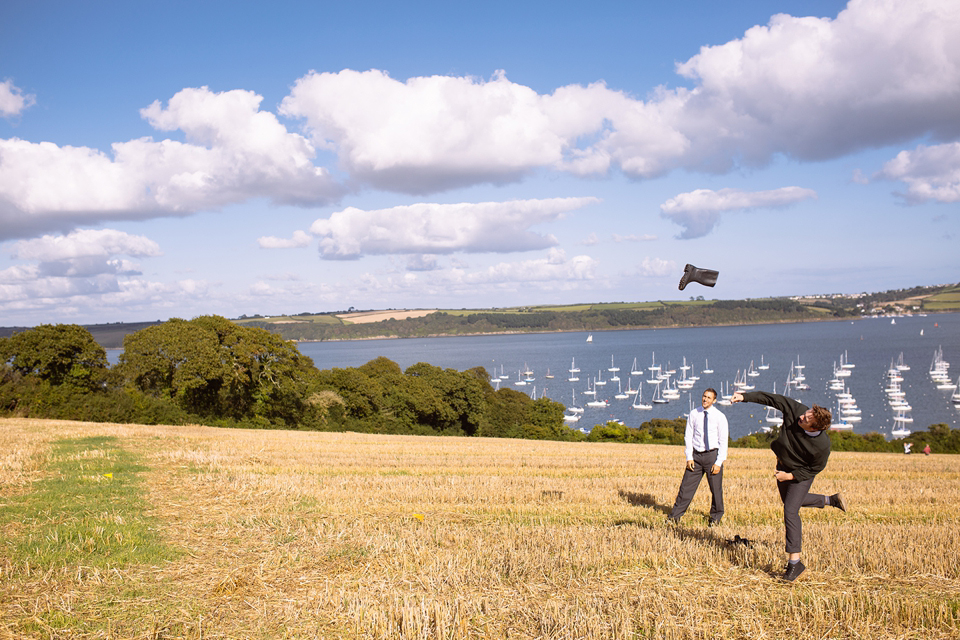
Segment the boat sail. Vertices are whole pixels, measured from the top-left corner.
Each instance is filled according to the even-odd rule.
[[[640,410],[648,410],[653,408],[651,404],[647,404],[643,403],[641,391],[642,391],[642,380],[638,388],[632,404],[632,408]]]

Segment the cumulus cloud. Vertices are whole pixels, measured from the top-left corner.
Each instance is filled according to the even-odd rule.
[[[262,97],[248,91],[212,92],[207,87],[179,91],[165,107],[157,101],[140,112],[153,127],[162,131],[182,130],[187,142],[146,138],[112,144],[112,155],[86,147],[59,146],[50,142],[35,143],[15,138],[0,141],[0,239],[23,237],[47,230],[65,229],[102,220],[139,219],[163,215],[184,215],[262,196],[283,204],[327,204],[342,192],[325,169],[314,166],[315,148],[300,134],[289,133],[273,114],[258,110]]]
[[[278,249],[299,248],[308,247],[312,240],[311,236],[307,233],[301,230],[296,230],[290,239],[265,236],[258,239],[259,247],[265,249]]]
[[[299,79],[280,107],[281,114],[302,119],[314,144],[337,152],[342,167],[355,178],[381,188],[419,194],[470,184],[512,182],[541,167],[583,175],[604,174],[615,167],[634,178],[650,178],[680,168],[725,172],[738,164],[762,166],[778,153],[805,160],[821,160],[926,134],[949,140],[960,133],[960,13],[952,0],[853,0],[835,19],[774,15],[767,25],[752,27],[739,39],[706,48],[676,67],[679,74],[692,82],[692,88],[658,88],[644,101],[601,83],[560,87],[550,94],[539,94],[498,72],[490,79],[434,76],[395,80],[382,71],[311,73]]]
[[[541,249],[558,244],[553,235],[544,235],[529,230],[533,226],[558,219],[565,213],[598,202],[597,198],[584,197],[496,202],[448,204],[425,203],[375,210],[363,210],[351,207],[333,214],[327,219],[317,219],[309,231],[320,238],[319,242],[321,257],[325,259],[355,259],[364,255],[421,253],[444,254],[455,252],[508,252]]]
[[[714,47],[704,47],[699,54],[677,67],[680,74],[698,83],[685,108],[686,115],[705,114],[707,127],[722,127],[725,132],[716,141],[738,150],[750,162],[764,162],[774,153],[784,153],[803,159],[824,159],[925,134],[949,138],[960,134],[960,121],[956,116],[960,95],[960,12],[951,0],[853,0],[835,19],[774,15],[766,26],[751,27],[742,38]]]
[[[37,260],[45,262],[93,257],[102,258],[118,254],[137,257],[150,257],[162,255],[159,246],[148,238],[110,229],[100,230],[79,230],[64,236],[56,236],[46,235],[36,239],[26,240],[15,243],[12,251],[13,257],[24,260]]]
[[[531,283],[552,288],[568,288],[571,283],[595,280],[598,260],[586,255],[581,255],[568,259],[564,251],[558,248],[550,248],[547,257],[515,262],[503,262],[469,274],[463,274],[463,282],[476,284]]]
[[[673,273],[677,272],[677,264],[673,261],[648,256],[643,259],[637,269],[637,275],[645,277],[660,277],[669,275]]]
[[[657,240],[657,235],[645,234],[639,235],[635,234],[625,235],[613,234],[613,240],[618,243],[625,242],[645,242]]]
[[[346,70],[336,73],[311,73],[299,79],[281,105],[280,114],[304,119],[315,144],[338,151],[340,163],[353,175],[378,187],[416,194],[422,194],[481,182],[504,183],[518,180],[535,168],[553,165],[560,160],[567,140],[543,108],[543,98],[530,88],[510,82],[501,71],[488,82],[468,77],[414,77],[402,83],[377,70],[361,72]]]
[[[679,237],[687,239],[701,237],[709,233],[720,220],[720,214],[727,211],[785,207],[807,199],[816,198],[816,192],[810,189],[792,186],[768,191],[750,192],[728,188],[717,191],[706,189],[701,189],[677,195],[661,205],[661,216],[683,226],[684,230]]]
[[[419,255],[408,256],[406,263],[406,271],[433,271],[441,268],[436,256],[425,254],[417,254]]]
[[[10,79],[0,83],[0,116],[7,118],[18,116],[26,109],[35,104],[35,96],[31,94],[23,94],[22,90],[14,85]]]
[[[960,201],[960,142],[933,146],[918,146],[914,151],[902,151],[894,158],[886,163],[878,175],[884,179],[904,181],[909,189],[904,196],[907,201],[917,203],[931,200],[942,203],[951,203]]]
[[[123,279],[142,275],[139,265],[123,257],[152,257],[162,255],[159,246],[147,238],[109,229],[77,231],[65,236],[47,236],[15,243],[11,251],[12,257],[32,264],[13,266],[0,272],[0,310],[28,300],[54,300],[121,293],[124,287]]]

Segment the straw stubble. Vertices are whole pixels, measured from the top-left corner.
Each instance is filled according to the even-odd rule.
[[[792,586],[777,581],[784,564],[782,515],[768,451],[732,449],[725,473],[726,516],[721,528],[706,528],[710,492],[703,485],[679,527],[663,522],[675,496],[683,466],[682,447],[513,440],[227,430],[199,427],[160,427],[9,420],[3,423],[3,442],[23,449],[3,460],[10,478],[0,485],[1,496],[30,490],[23,478],[39,477],[50,440],[111,434],[145,461],[149,516],[163,523],[162,537],[182,555],[159,566],[126,566],[98,572],[97,581],[66,568],[41,571],[4,561],[3,622],[10,629],[58,629],[76,637],[102,635],[109,625],[114,637],[146,636],[155,631],[187,637],[568,638],[674,637],[679,638],[815,637],[930,638],[955,636],[960,608],[960,543],[957,538],[960,479],[949,456],[835,453],[827,470],[814,483],[815,492],[844,491],[852,508],[845,514],[833,509],[803,510],[806,573]],[[727,544],[734,534],[751,540],[752,546]],[[140,597],[117,600],[133,589]],[[53,590],[70,599],[48,597]]]

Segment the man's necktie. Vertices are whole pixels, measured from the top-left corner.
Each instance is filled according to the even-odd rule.
[[[710,449],[708,431],[708,413],[704,410],[703,419],[703,430],[704,450],[709,451]]]

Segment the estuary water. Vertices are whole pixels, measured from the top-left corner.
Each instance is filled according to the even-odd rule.
[[[419,362],[460,370],[483,366],[500,386],[585,408],[580,422],[570,425],[588,431],[594,426],[616,418],[633,427],[654,418],[672,419],[685,415],[708,387],[733,391],[735,378],[752,366],[758,375],[747,378],[758,390],[783,392],[792,366],[805,375],[809,390],[792,390],[789,395],[808,405],[819,404],[837,412],[837,394],[827,386],[842,358],[853,366],[844,381],[862,413],[851,431],[859,433],[878,432],[890,439],[894,428],[922,430],[937,422],[958,428],[960,408],[951,401],[952,391],[938,389],[928,374],[936,352],[942,351],[942,359],[953,364],[949,375],[954,383],[960,376],[960,313],[919,316],[872,318],[811,323],[593,332],[591,342],[586,332],[299,343],[299,349],[321,369],[355,367],[382,355],[404,368]],[[656,387],[648,382],[653,364],[676,371],[675,379],[681,378],[684,359],[689,367],[686,375],[699,377],[690,391],[681,391],[679,398],[644,411],[632,408],[633,399],[615,399],[619,387],[626,392],[628,381],[634,393],[642,383],[641,398],[648,405]],[[884,391],[886,371],[901,355],[909,370],[903,371],[901,387],[911,409],[912,424],[897,423]],[[766,424],[766,409],[753,403],[719,407],[728,417],[732,439],[761,430]],[[585,405],[594,397],[582,394],[595,379],[607,382],[596,386],[596,398],[608,400],[608,406],[592,408]],[[641,375],[631,375],[635,359]],[[703,373],[708,364],[713,373]]]

